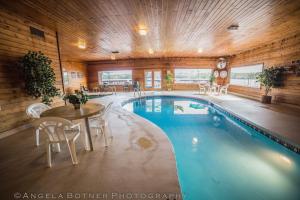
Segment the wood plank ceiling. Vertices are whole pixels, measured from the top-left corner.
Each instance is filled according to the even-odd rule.
[[[89,61],[110,59],[111,51],[120,51],[116,58],[175,57],[211,57],[235,54],[253,48],[293,35],[300,33],[300,0],[46,0],[0,0],[0,8],[9,10],[50,28],[57,30],[60,37],[60,43],[63,59],[80,60]],[[138,28],[144,28],[149,32],[144,37],[138,34]],[[239,29],[231,32],[226,28],[234,24],[239,25]],[[86,43],[86,49],[78,49],[78,43]],[[153,54],[149,54],[149,49],[154,50]],[[202,49],[204,51],[199,54],[198,49]]]

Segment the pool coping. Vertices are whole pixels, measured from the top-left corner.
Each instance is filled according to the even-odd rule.
[[[211,101],[211,100],[193,96],[186,95],[186,94],[182,95],[174,94],[150,94],[152,95],[148,95],[137,97],[133,97],[123,101],[121,103],[122,109],[125,104],[138,99],[141,99],[149,97],[162,97],[160,96],[167,97],[180,97],[192,99],[205,101],[211,106],[216,108],[220,111],[239,121],[249,127],[253,129],[277,143],[290,150],[298,154],[300,154],[300,145],[296,144],[288,139],[282,136],[282,135],[275,132],[267,129],[249,120],[235,112],[229,110],[223,107],[217,103]]]

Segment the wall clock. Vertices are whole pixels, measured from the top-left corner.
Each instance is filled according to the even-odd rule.
[[[214,76],[215,78],[219,77],[219,72],[218,71],[214,71]]]
[[[221,58],[218,60],[217,67],[219,69],[224,69],[225,68],[227,63],[226,64],[226,59],[225,58]]]
[[[220,77],[222,78],[226,78],[227,76],[227,71],[226,70],[222,70],[220,73]]]

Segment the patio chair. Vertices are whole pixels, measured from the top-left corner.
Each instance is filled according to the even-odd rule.
[[[123,86],[123,91],[126,92],[126,91],[130,92],[130,87],[129,82],[126,81]]]
[[[101,85],[98,86],[100,87],[102,92],[110,91],[115,94],[116,94],[116,87],[115,86],[111,86],[106,82],[105,82]]]
[[[29,105],[26,110],[27,116],[31,118],[32,119],[36,119],[40,118],[40,116],[42,113],[43,112],[50,109],[50,108],[52,108],[47,105],[43,103],[36,103]],[[40,145],[39,138],[39,134],[40,130],[41,129],[37,128],[35,130],[36,138],[36,142],[35,140],[36,146],[38,146]]]
[[[206,94],[206,86],[202,84],[199,83],[198,85],[199,89],[199,94]]]
[[[74,165],[78,164],[78,159],[77,159],[75,143],[77,139],[80,134],[80,124],[74,124],[70,121],[62,118],[56,117],[43,117],[36,121],[35,122],[35,126],[39,127],[40,131],[45,132],[48,136],[47,143],[46,141],[47,160],[48,166],[51,167],[52,165],[51,157],[53,144],[57,144],[58,150],[59,151],[60,151],[59,144],[66,143],[71,156],[72,162]]]
[[[229,84],[227,84],[225,85],[220,87],[219,94],[225,93],[223,94],[227,95],[228,91]]]
[[[217,94],[218,92],[218,85],[215,83],[214,82],[212,86],[210,86],[210,90],[209,88],[210,91],[210,94]]]
[[[105,141],[105,146],[108,146],[107,141],[107,136],[108,124],[107,117],[110,111],[111,107],[113,103],[114,102],[110,102],[105,108],[105,110],[100,114],[93,116],[89,118],[90,128],[95,129],[96,129],[96,135],[99,136],[99,130],[104,137]]]
[[[89,92],[88,88],[83,85],[80,84],[80,91],[84,92],[85,93]]]

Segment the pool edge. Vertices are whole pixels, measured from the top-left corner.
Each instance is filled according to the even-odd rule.
[[[298,154],[300,154],[300,145],[296,144],[288,139],[277,133],[273,131],[267,129],[241,116],[235,112],[229,110],[223,107],[217,103],[211,101],[211,100],[198,97],[185,95],[167,94],[154,94],[150,95],[147,95],[139,97],[133,97],[128,99],[121,102],[122,109],[124,105],[135,100],[150,97],[180,97],[198,100],[206,101],[207,103],[220,111],[225,113],[246,125],[247,126],[255,130],[261,134],[272,140],[277,143],[289,150],[290,150]]]

